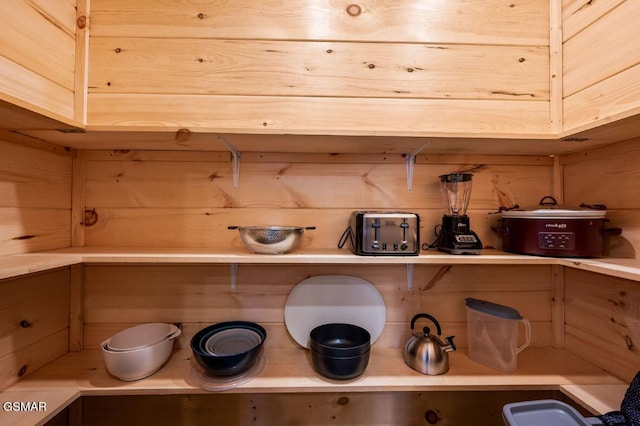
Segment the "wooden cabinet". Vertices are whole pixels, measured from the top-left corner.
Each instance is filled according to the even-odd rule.
[[[640,13],[640,3],[632,0],[619,0],[604,2],[587,2],[575,0],[563,0],[564,39],[563,44],[563,65],[564,131],[573,133],[637,115],[640,111],[640,50],[637,43],[640,36],[640,30],[635,19]]]
[[[303,4],[243,1],[222,1],[206,5],[186,2],[116,1],[99,0],[91,2],[88,126],[92,130],[175,131],[184,127],[197,132],[346,135],[423,136],[431,135],[532,138],[549,138],[549,17],[547,1],[527,0],[512,4],[494,0],[477,3],[457,0],[445,2],[316,1]]]
[[[9,0],[4,3],[0,24],[3,29],[0,35],[0,128],[15,130],[49,129],[72,130],[82,127],[84,120],[84,104],[86,83],[84,77],[84,39],[86,20],[82,14],[84,1],[69,0],[54,2],[42,0],[29,2],[18,0]]]

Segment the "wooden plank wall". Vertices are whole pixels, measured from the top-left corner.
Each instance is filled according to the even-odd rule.
[[[400,155],[260,154],[242,156],[238,190],[233,189],[231,164],[228,153],[134,152],[91,151],[79,154],[86,171],[84,192],[87,210],[95,210],[98,219],[94,225],[81,227],[87,247],[199,247],[217,251],[246,252],[236,231],[227,230],[227,225],[280,224],[315,225],[318,229],[307,232],[301,251],[334,251],[353,209],[412,210],[422,215],[422,240],[430,242],[442,215],[438,175],[458,170],[471,170],[475,174],[470,213],[473,226],[488,246],[499,246],[499,236],[490,229],[498,206],[533,205],[552,188],[552,159],[545,157],[484,156],[419,156],[414,174],[413,191],[407,191],[404,158]],[[418,312],[427,311],[443,322],[444,333],[456,335],[460,346],[466,345],[466,324],[465,297],[484,298],[516,307],[534,323],[534,345],[549,346],[554,342],[552,324],[552,271],[550,267],[480,266],[416,266],[414,273],[414,289],[408,290],[404,265],[371,266],[307,265],[240,265],[236,292],[231,291],[229,266],[89,266],[85,271],[84,347],[97,347],[103,339],[126,326],[140,322],[157,321],[187,323],[187,336],[203,324],[239,318],[265,323],[270,329],[270,345],[293,345],[283,325],[283,307],[292,287],[310,275],[341,274],[358,276],[371,281],[382,293],[388,311],[387,329],[380,344],[400,348],[408,336],[408,321]]]
[[[420,426],[430,424],[442,426],[456,426],[465,425],[488,426],[502,425],[502,406],[510,402],[551,398],[575,405],[559,392],[548,391],[431,392],[401,392],[306,394],[236,394],[222,393],[217,395],[96,397],[85,397],[82,401],[82,424],[86,426],[104,426],[116,424],[123,426],[145,424],[209,424],[213,418],[216,424],[233,425],[367,425]],[[583,415],[591,415],[580,408],[576,407]]]
[[[635,19],[628,18],[640,15],[640,3],[633,0],[613,0],[605,2],[596,2],[580,0],[563,0],[563,55],[564,65],[563,82],[564,112],[564,131],[577,131],[637,114],[640,109],[640,51],[636,48],[640,30]]]
[[[3,12],[0,17],[0,26],[4,29],[0,35],[0,99],[53,117],[75,118],[76,48],[76,0],[68,0],[53,2],[42,0],[31,1],[15,0],[8,0],[3,3]],[[21,123],[17,120],[13,123],[16,128],[30,128],[35,122]]]
[[[0,229],[0,255],[6,255],[70,247],[71,209],[72,156],[50,152],[0,140],[0,221],[2,225]]]
[[[91,2],[91,22],[88,126],[96,131],[114,126],[143,130],[190,129],[196,131],[257,133],[416,135],[450,133],[470,135],[528,135],[549,136],[549,5],[547,0],[526,0],[512,4],[496,0],[475,3],[461,0],[431,3],[405,0],[389,3],[374,1],[319,1],[293,6],[283,3],[248,0],[193,4],[187,1],[95,0]]]
[[[0,389],[5,387],[45,365],[67,352],[69,345],[69,318],[70,296],[69,284],[70,276],[69,268],[64,268],[18,278],[0,281],[0,363]]]
[[[236,289],[232,291],[229,265],[196,266],[178,265],[167,266],[151,265],[86,265],[85,270],[84,295],[84,348],[98,348],[101,342],[116,332],[134,324],[148,322],[170,322],[183,324],[184,335],[180,344],[188,346],[191,334],[206,325],[222,321],[243,320],[258,322],[267,328],[269,338],[266,344],[267,357],[270,349],[297,346],[285,330],[283,313],[287,297],[295,285],[310,276],[340,274],[360,277],[370,282],[380,291],[385,303],[387,315],[384,333],[375,345],[401,349],[410,335],[409,322],[414,315],[420,312],[430,313],[438,319],[445,335],[455,335],[457,344],[465,348],[467,340],[465,297],[484,299],[514,307],[532,322],[532,346],[552,347],[552,301],[551,268],[547,266],[419,266],[415,268],[413,290],[407,289],[405,269],[402,265],[365,266],[315,265],[239,265]]]
[[[315,225],[317,230],[305,232],[304,250],[334,250],[353,210],[367,209],[414,211],[421,215],[421,235],[423,242],[433,242],[435,226],[440,223],[443,212],[438,175],[457,171],[469,171],[474,173],[469,213],[473,228],[487,246],[500,247],[500,236],[491,230],[498,207],[536,205],[542,197],[552,192],[552,159],[548,157],[418,155],[411,193],[407,188],[405,161],[403,155],[257,154],[242,156],[238,190],[233,189],[232,166],[229,153],[148,152],[144,151],[91,151],[79,153],[87,171],[84,186],[85,208],[96,212],[97,220],[92,226],[73,225],[83,228],[86,247],[195,247],[219,250],[246,251],[236,231],[228,231],[227,225]]]
[[[623,378],[631,380],[638,371],[640,363],[640,287],[637,282],[567,269],[565,273],[565,330],[566,348]],[[609,226],[623,228],[622,236],[608,239],[610,256],[637,259],[640,248],[640,224],[638,220],[640,209],[637,183],[640,178],[640,138],[611,146],[566,156],[561,159],[565,202],[574,206],[582,202],[608,205]],[[615,363],[610,362],[613,356]]]

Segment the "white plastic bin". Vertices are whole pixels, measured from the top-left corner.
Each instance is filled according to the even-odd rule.
[[[476,362],[506,372],[512,372],[517,370],[517,354],[530,345],[531,330],[529,321],[523,318],[518,311],[510,307],[482,300],[468,298],[465,299],[467,311],[468,343],[468,349],[469,357]],[[524,324],[525,334],[525,342],[518,347],[519,325]]]

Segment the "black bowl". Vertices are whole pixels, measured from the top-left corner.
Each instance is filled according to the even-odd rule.
[[[333,357],[316,351],[311,349],[312,364],[315,371],[321,375],[328,378],[338,380],[344,380],[353,379],[363,374],[368,364],[370,352],[369,350],[359,355],[351,357]]]
[[[229,321],[211,325],[200,330],[192,337],[190,345],[195,359],[202,368],[209,374],[220,376],[228,376],[242,373],[253,367],[257,362],[263,350],[263,344],[266,338],[266,330],[257,323],[243,321]]]
[[[341,323],[329,323],[314,328],[310,333],[309,348],[319,353],[333,357],[355,357],[369,351],[370,347],[370,333],[365,329],[356,325]]]

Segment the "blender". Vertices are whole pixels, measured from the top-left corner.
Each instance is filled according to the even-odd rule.
[[[442,219],[442,224],[435,243],[438,250],[454,254],[479,254],[482,248],[482,244],[477,234],[470,229],[470,221],[466,213],[471,192],[472,174],[468,173],[452,173],[439,176],[440,180],[440,186],[446,213]]]

